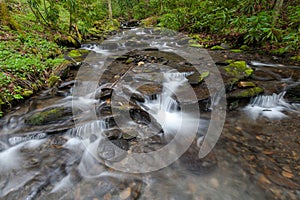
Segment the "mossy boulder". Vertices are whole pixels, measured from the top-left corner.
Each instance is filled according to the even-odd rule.
[[[153,16],[149,17],[141,21],[141,25],[145,27],[149,27],[157,25],[158,21],[158,17],[156,16]]]
[[[90,52],[89,50],[81,49],[74,49],[76,50],[71,50],[68,54],[68,56],[74,59],[75,61],[80,62],[84,60]]]
[[[228,83],[233,84],[242,79],[244,79],[248,77],[253,73],[253,69],[248,66],[247,65],[245,61],[230,61],[228,66],[224,67],[225,73],[226,73],[226,77],[229,77],[229,81],[226,82],[230,82]]]
[[[30,90],[25,89],[22,93],[22,96],[25,97],[29,97],[34,93],[32,92],[34,91]]]
[[[72,35],[67,36],[63,35],[58,35],[56,36],[55,36],[54,40],[58,45],[62,46],[71,47],[80,48],[81,46],[81,44],[79,40],[76,36],[70,36]]]
[[[30,116],[26,119],[25,120],[25,124],[33,126],[43,125],[57,123],[57,122],[62,121],[71,116],[72,116],[72,108],[70,107],[58,107],[53,108],[49,108],[44,110],[40,112],[35,113]]]
[[[241,90],[236,90],[232,92],[227,95],[230,98],[249,98],[257,95],[264,92],[263,88],[259,87],[252,87],[254,88],[250,88]]]
[[[19,24],[12,18],[8,8],[5,2],[6,1],[0,1],[0,25],[9,27],[10,29],[15,30],[16,30],[16,31],[20,29]]]

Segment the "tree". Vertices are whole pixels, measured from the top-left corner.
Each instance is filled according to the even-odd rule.
[[[283,4],[283,0],[276,0],[276,2],[274,8],[273,23],[273,25],[274,27],[277,21],[279,16],[282,9]]]
[[[111,0],[108,0],[107,4],[108,2],[108,6],[109,18],[110,19],[114,18],[113,17],[112,11],[112,7]]]

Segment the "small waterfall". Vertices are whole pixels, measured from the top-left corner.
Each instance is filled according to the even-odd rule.
[[[71,136],[72,137],[86,138],[85,136],[91,135],[93,134],[97,136],[98,136],[103,133],[102,132],[102,131],[109,128],[109,124],[107,121],[103,120],[97,120],[90,122],[82,124],[84,125],[79,125],[67,131],[67,135]]]
[[[291,104],[290,104],[283,98],[285,94],[285,92],[283,92],[279,94],[267,95],[261,95],[254,98],[250,101],[249,105],[244,108],[244,111],[248,114],[254,119],[256,119],[260,117],[265,117],[269,119],[281,119],[286,117],[288,116],[283,113],[283,111],[291,111],[295,112],[296,111]]]
[[[23,136],[18,136],[12,137],[8,139],[8,143],[12,146],[16,145],[20,143],[32,140],[38,140],[43,139],[47,137],[47,134],[45,133],[34,133],[36,134],[31,134]]]
[[[173,98],[180,86],[188,82],[186,77],[192,74],[194,72],[188,72],[182,73],[174,71],[170,71],[165,73],[164,74],[163,90],[161,94],[154,95],[147,99],[146,98],[146,102],[141,105],[142,107],[147,108],[147,112],[151,114],[163,128],[165,133],[173,135],[175,133],[183,126],[190,126],[187,124],[183,124],[183,116],[185,120],[195,121],[187,114],[182,112],[180,106],[180,102]]]

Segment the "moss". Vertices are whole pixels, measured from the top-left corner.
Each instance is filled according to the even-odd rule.
[[[191,47],[199,48],[203,48],[204,46],[200,44],[196,43],[195,45],[195,43],[193,44],[188,45]]]
[[[81,49],[77,49],[75,50],[71,50],[68,54],[69,57],[71,57],[78,62],[80,62],[91,52],[88,50]]]
[[[54,38],[54,40],[57,44],[62,46],[71,47],[80,48],[81,46],[81,45],[78,39],[74,36],[69,35],[69,36],[60,35],[56,35]]]
[[[250,49],[247,45],[242,45],[240,48],[241,50],[246,51]]]
[[[300,62],[300,54],[299,56],[295,56],[291,57],[291,60],[295,61]]]
[[[226,49],[221,46],[217,45],[215,46],[214,46],[210,49],[213,50],[224,50]]]
[[[25,90],[22,92],[22,96],[25,97],[30,97],[33,93],[33,91],[31,90]]]
[[[19,30],[19,26],[16,22],[11,16],[6,4],[4,1],[0,1],[0,25],[8,26],[10,29],[15,30]]]
[[[237,49],[234,49],[230,50],[230,52],[235,53],[242,53],[243,51],[244,50]]]
[[[59,76],[51,76],[48,80],[48,86],[51,87],[52,87],[58,84],[61,80]]]
[[[210,73],[208,72],[210,71],[206,71],[202,72],[199,78],[199,83],[203,81],[206,77],[208,77]]]
[[[251,88],[235,92],[228,94],[229,98],[249,98],[257,95],[263,92],[264,91],[263,88],[259,87],[253,87],[255,88]]]
[[[35,91],[37,91],[39,89],[37,85],[38,84],[33,83],[32,85],[31,83],[31,88]]]
[[[128,64],[132,63],[134,60],[133,58],[128,58],[130,59],[127,59],[125,63]]]
[[[54,123],[64,118],[65,117],[70,116],[72,113],[70,108],[53,108],[40,112],[36,113],[32,115],[27,119],[25,121],[26,124],[29,125],[42,125]]]
[[[152,16],[147,18],[143,20],[142,20],[141,24],[143,25],[141,26],[148,27],[149,27],[157,25],[158,21],[158,17],[156,16]]]
[[[77,57],[81,56],[81,54],[79,50],[73,50],[69,52],[68,55],[69,56],[75,58],[73,57]]]
[[[250,76],[253,72],[253,69],[247,66],[246,62],[244,61],[234,61],[236,62],[231,62],[226,68],[225,66],[225,71],[231,76],[233,76],[239,79],[245,78]]]

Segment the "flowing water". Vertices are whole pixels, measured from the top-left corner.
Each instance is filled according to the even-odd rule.
[[[133,29],[109,39],[101,44],[89,44],[82,47],[92,51],[83,63],[77,75],[76,80],[68,84],[63,83],[58,89],[67,96],[52,95],[51,91],[45,91],[10,113],[1,120],[0,147],[0,199],[182,199],[267,199],[275,195],[259,184],[264,173],[248,166],[246,161],[251,154],[247,150],[255,148],[248,143],[265,126],[268,133],[282,125],[280,120],[291,120],[290,130],[295,134],[299,133],[299,104],[285,99],[286,91],[282,90],[276,94],[263,95],[252,98],[247,106],[240,107],[234,111],[228,111],[226,119],[221,115],[213,115],[214,111],[220,109],[218,113],[224,114],[223,96],[225,91],[212,81],[202,90],[209,90],[212,94],[198,93],[192,77],[196,74],[199,81],[199,72],[215,64],[205,50],[193,49],[198,56],[195,63],[185,63],[183,58],[191,58],[180,48],[188,43],[184,36],[150,29]],[[201,146],[211,146],[207,132],[211,129],[212,121],[218,123],[226,121],[219,142],[205,158],[199,158]],[[275,80],[286,84],[285,89],[292,85],[296,87],[300,79],[293,78],[288,80],[280,75],[280,80]],[[253,66],[258,68],[279,66],[253,62]],[[168,149],[163,147],[173,142],[176,147]],[[184,148],[186,140],[191,142],[191,147]],[[147,156],[154,152],[159,152],[158,157]],[[277,125],[271,128],[272,120],[276,120]],[[240,138],[241,143],[242,149],[236,146]],[[144,153],[146,157],[131,156]],[[181,154],[174,161],[169,159]],[[296,184],[293,191],[300,191]],[[266,177],[265,184],[271,182]],[[295,198],[300,193],[294,192]],[[202,107],[208,108],[203,111]]]

